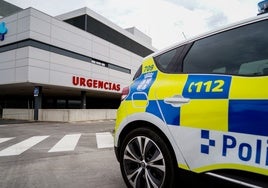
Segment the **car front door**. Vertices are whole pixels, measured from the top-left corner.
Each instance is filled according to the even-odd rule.
[[[198,172],[205,172],[217,169],[235,169],[260,173],[268,175],[268,154],[267,150],[268,130],[268,66],[268,37],[266,33],[268,29],[267,21],[260,21],[258,22],[241,26],[195,41],[189,51],[183,59],[183,67],[181,75],[187,75],[185,83],[182,90],[181,97],[188,101],[179,107],[179,120],[178,126],[169,126],[170,131],[180,150],[186,162],[178,165],[183,168],[188,169]],[[181,88],[181,81],[178,79],[179,91]]]

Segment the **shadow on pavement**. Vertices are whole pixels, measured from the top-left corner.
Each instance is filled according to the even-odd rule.
[[[29,123],[33,123],[36,121],[24,120],[20,120],[6,119],[0,119],[0,125],[9,124],[20,124]]]
[[[228,181],[226,181],[206,175],[202,174],[197,174],[189,172],[183,171],[182,172],[178,172],[177,183],[176,181],[177,187],[196,187],[215,188],[219,187],[238,188],[245,188],[245,186],[237,184],[232,183]]]

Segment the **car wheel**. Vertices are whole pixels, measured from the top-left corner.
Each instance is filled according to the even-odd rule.
[[[130,132],[125,138],[122,144],[120,155],[120,166],[123,178],[126,183],[128,187],[140,188],[161,187],[173,187],[174,182],[175,170],[175,164],[170,151],[163,139],[156,133],[150,129],[146,128],[139,128]]]

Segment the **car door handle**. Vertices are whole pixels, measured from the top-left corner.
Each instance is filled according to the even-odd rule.
[[[183,96],[179,95],[174,95],[174,96],[169,98],[165,98],[164,101],[166,104],[169,104],[173,106],[174,107],[179,107],[183,104],[189,103],[190,99],[188,98],[184,98]]]

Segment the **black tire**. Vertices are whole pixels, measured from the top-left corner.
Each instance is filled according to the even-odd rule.
[[[122,146],[120,152],[120,164],[121,172],[125,182],[128,187],[141,188],[158,187],[165,188],[169,188],[174,187],[175,183],[176,164],[172,155],[169,149],[163,139],[155,132],[150,129],[146,128],[138,128],[128,133],[123,141]]]

